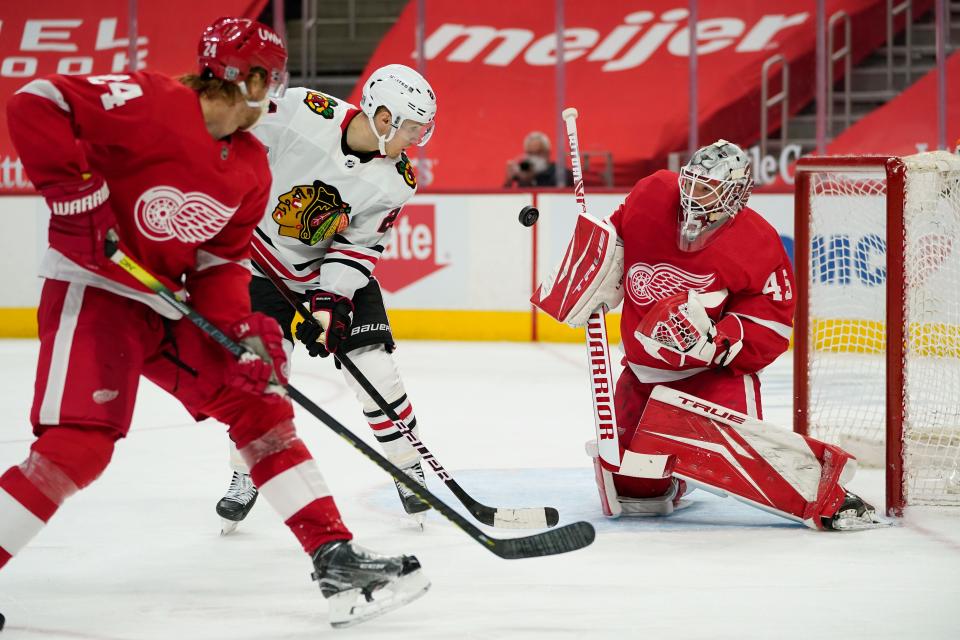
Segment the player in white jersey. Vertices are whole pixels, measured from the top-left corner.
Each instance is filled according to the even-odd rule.
[[[289,89],[253,131],[268,149],[273,181],[269,204],[253,238],[254,251],[307,305],[324,330],[307,323],[299,324],[296,337],[313,357],[345,352],[415,434],[416,419],[391,353],[395,346],[378,284],[372,275],[403,205],[414,195],[417,185],[415,172],[404,151],[410,146],[426,144],[433,131],[437,97],[421,74],[403,65],[389,65],[375,71],[364,86],[360,107],[306,88]],[[426,484],[418,453],[346,370],[344,377],[359,399],[366,418],[389,460],[422,485]],[[242,459],[235,453],[230,457],[234,473],[229,490],[217,506],[227,534],[250,512],[257,494]],[[250,288],[253,308],[277,319],[292,345],[291,326],[296,313],[256,266]],[[427,506],[398,482],[397,487],[405,511],[421,522]]]

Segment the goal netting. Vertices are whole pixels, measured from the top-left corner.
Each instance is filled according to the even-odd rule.
[[[796,429],[849,450],[863,462],[886,466],[888,511],[897,512],[905,505],[960,505],[960,169],[960,156],[940,151],[899,158],[805,158],[798,163],[796,201],[797,275],[800,293],[795,341]]]

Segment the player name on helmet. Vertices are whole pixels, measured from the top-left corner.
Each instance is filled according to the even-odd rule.
[[[656,17],[652,11],[636,11],[625,16],[620,24],[604,35],[590,27],[572,27],[564,30],[564,59],[567,63],[582,58],[589,63],[602,63],[602,71],[608,72],[628,70],[643,64],[665,44],[669,53],[675,56],[687,56],[690,52],[690,30],[685,21],[689,13],[685,8],[673,8]],[[432,32],[425,41],[426,59],[434,59],[445,53],[445,60],[451,62],[470,63],[486,52],[480,63],[492,66],[509,66],[523,53],[523,62],[532,66],[554,65],[557,60],[556,35],[553,31],[534,40],[534,31],[511,25],[465,25],[444,23]],[[761,15],[749,29],[744,21],[734,16],[698,20],[697,54],[709,54],[736,44],[734,51],[738,53],[753,53],[777,47],[775,38],[780,32],[805,23],[810,17],[809,11],[791,15],[775,14]]]
[[[607,359],[605,344],[605,331],[602,325],[603,319],[596,315],[589,317],[586,327],[586,331],[591,370],[591,378],[595,401],[596,416],[598,421],[597,428],[600,440],[615,439],[614,409],[613,411],[611,388],[612,384]]]
[[[281,47],[285,46],[283,42],[277,34],[270,30],[258,28],[258,34],[261,39],[271,42]]]
[[[56,215],[73,215],[88,212],[99,207],[105,203],[109,196],[109,188],[105,182],[98,190],[81,198],[76,198],[72,200],[55,202],[52,205],[52,213]]]
[[[701,400],[694,398],[686,397],[682,395],[678,395],[680,403],[694,410],[722,420],[726,420],[740,424],[744,424],[746,419],[734,412],[727,411],[722,409],[705,403]]]

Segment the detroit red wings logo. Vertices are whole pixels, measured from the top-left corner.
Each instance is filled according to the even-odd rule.
[[[183,243],[194,244],[203,242],[215,236],[226,224],[239,207],[230,207],[202,192],[189,192],[185,193],[174,187],[162,185],[147,190],[138,199],[134,208],[136,224],[141,233],[148,238],[155,241],[164,241],[176,238]]]
[[[653,265],[642,263],[636,263],[629,268],[626,280],[628,294],[635,303],[641,306],[645,306],[679,293],[694,290],[698,292],[703,292],[717,279],[715,274],[700,275],[688,272],[666,263],[660,263]]]

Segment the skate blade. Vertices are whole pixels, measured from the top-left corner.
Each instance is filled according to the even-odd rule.
[[[384,587],[373,592],[374,601],[368,602],[357,588],[335,595],[327,600],[329,607],[329,620],[332,627],[338,629],[347,628],[372,619],[401,607],[423,596],[431,586],[429,579],[419,569],[399,579]]]
[[[221,518],[221,531],[220,536],[226,536],[231,534],[236,531],[241,521],[234,521],[223,518]]]
[[[889,521],[883,520],[874,514],[868,519],[858,517],[846,518],[841,518],[833,523],[833,529],[836,531],[846,532],[890,527],[894,525],[894,521]]]

